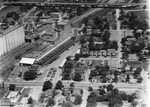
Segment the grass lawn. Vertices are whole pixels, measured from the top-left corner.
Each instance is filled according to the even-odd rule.
[[[149,18],[149,12],[147,11],[132,11],[135,15],[139,17],[139,19],[144,20],[148,20]]]

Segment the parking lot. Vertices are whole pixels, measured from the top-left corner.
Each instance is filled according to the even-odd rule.
[[[57,72],[57,68],[50,68],[50,69],[47,74],[46,76],[46,80],[51,80],[52,81],[55,76],[56,72]]]

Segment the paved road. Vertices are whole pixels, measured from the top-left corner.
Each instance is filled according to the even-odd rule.
[[[146,86],[142,84],[132,84],[118,83],[117,84],[115,83],[112,84],[117,88],[133,89],[146,89]],[[89,88],[87,87],[91,86],[95,89],[99,87],[98,86],[111,84],[109,83],[90,83],[84,82],[86,83],[82,82],[74,82],[77,89],[78,88]],[[16,84],[16,86],[39,86],[37,87],[42,86],[43,86],[43,82],[5,82],[5,86],[9,86],[11,84]],[[72,82],[63,82],[64,87],[65,86],[70,86],[68,85]],[[53,81],[53,85],[55,85],[57,81],[55,81],[54,83]]]

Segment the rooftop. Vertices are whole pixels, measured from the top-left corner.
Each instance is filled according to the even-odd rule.
[[[8,98],[12,98],[17,96],[19,91],[10,91],[7,97]]]

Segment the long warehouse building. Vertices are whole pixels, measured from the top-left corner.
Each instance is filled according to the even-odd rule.
[[[25,43],[25,36],[24,29],[23,25],[16,25],[14,26],[9,28],[3,31],[2,32],[0,28],[0,55],[1,57],[4,53],[5,54],[10,51]]]

